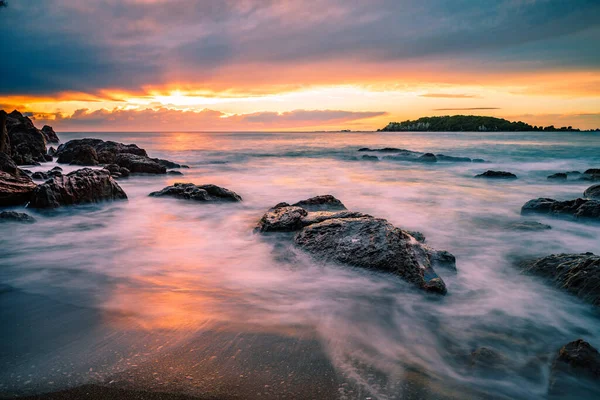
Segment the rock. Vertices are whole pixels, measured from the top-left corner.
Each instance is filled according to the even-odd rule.
[[[422,162],[432,163],[437,162],[437,159],[435,155],[431,153],[427,153],[417,158],[417,161]]]
[[[395,227],[385,220],[358,212],[347,211],[340,200],[328,195],[319,196],[290,205],[286,203],[280,203],[263,215],[254,231],[263,233],[276,232],[296,232],[293,242],[296,247],[309,253],[320,260],[339,263],[357,267],[393,273],[422,289],[436,293],[445,294],[447,290],[443,281],[435,272],[430,264],[434,262],[444,263],[454,257],[450,253],[437,251],[421,244],[410,234]]]
[[[600,169],[589,169],[585,171],[584,174],[589,175],[591,175],[600,174]]]
[[[18,172],[18,168],[14,161],[12,159],[7,153],[1,152],[0,153],[0,171],[6,172],[10,174],[17,174]]]
[[[122,188],[118,185],[106,170],[95,170],[88,168],[84,168],[72,172],[66,175],[53,178],[36,187],[28,207],[35,208],[56,208],[62,206],[90,203],[95,203],[103,201],[126,199],[128,198]]]
[[[489,170],[481,174],[475,176],[475,178],[482,178],[501,179],[517,179],[516,175],[512,173],[503,171],[495,171]]]
[[[556,173],[547,177],[548,180],[560,180],[562,181],[567,180],[568,176],[567,173]]]
[[[421,243],[425,243],[426,239],[425,235],[423,233],[415,231],[405,231],[409,234],[416,240]]]
[[[518,267],[523,273],[540,276],[554,283],[555,286],[571,293],[585,301],[590,303],[596,306],[600,306],[600,256],[597,256],[592,253],[585,253],[581,254],[557,254],[537,259],[523,261],[518,264]]]
[[[507,359],[501,354],[496,351],[486,347],[480,347],[471,353],[470,361],[471,363],[471,367],[484,370],[502,370],[507,368]]]
[[[0,206],[12,206],[25,204],[31,197],[36,187],[36,185],[28,175],[19,173],[13,174],[4,171],[0,171]]]
[[[47,125],[44,125],[41,130],[41,131],[45,138],[47,143],[58,143],[59,139],[53,128]]]
[[[111,141],[104,141],[100,139],[85,138],[81,139],[72,140],[59,146],[56,153],[58,163],[73,163],[78,157],[80,151],[86,152],[91,154],[90,156],[93,160],[93,165],[102,164],[114,164],[118,154],[132,154],[143,157],[148,157],[146,151],[133,144],[124,144]],[[95,156],[88,150],[80,150],[80,148],[86,148],[89,146],[95,150]]]
[[[116,164],[109,164],[104,167],[105,170],[109,171],[109,172],[113,178],[118,178],[127,177],[131,174],[130,173],[129,169],[120,166]]]
[[[485,163],[487,162],[483,159],[475,158],[477,159],[472,159],[472,162],[475,163]]]
[[[34,223],[36,220],[28,214],[11,211],[0,211],[0,223],[10,222],[27,223]]]
[[[92,166],[98,165],[98,155],[94,147],[87,145],[83,145],[77,147],[73,149],[72,157],[73,157],[70,163],[71,165]]]
[[[374,152],[393,153],[418,153],[409,150],[396,148],[392,148],[386,147],[387,148],[374,149],[366,148],[362,148],[357,151],[361,152],[368,151]]]
[[[346,210],[346,208],[342,202],[331,195],[321,195],[297,202],[292,206],[301,207],[308,211],[325,211],[342,210]]]
[[[437,267],[442,267],[447,268],[451,270],[456,271],[456,259],[454,255],[447,251],[443,250],[434,250],[432,249],[429,253],[429,258],[432,266]]]
[[[156,158],[151,158],[151,160],[163,166],[168,169],[179,168],[190,168],[186,165],[183,165],[167,160]]]
[[[367,155],[362,155],[361,159],[363,160],[370,161],[380,161],[378,157],[377,156]]]
[[[600,201],[580,198],[574,200],[560,201],[548,198],[539,198],[531,200],[524,204],[521,210],[521,214],[536,213],[554,215],[569,215],[579,219],[587,219],[600,221]]]
[[[590,187],[584,191],[583,195],[585,198],[596,199],[600,199],[600,184],[597,184]]]
[[[31,120],[15,110],[6,116],[6,126],[11,148],[10,154],[14,161],[19,165],[33,165],[38,162],[46,162],[46,141],[42,132],[36,128]]]
[[[116,156],[115,163],[122,167],[126,168],[132,173],[162,174],[166,174],[166,167],[163,166],[149,158],[144,156],[140,156],[128,153],[121,153]]]
[[[436,156],[437,160],[441,161],[452,162],[472,162],[471,158],[465,157],[459,157],[449,156],[441,154],[438,154],[434,156]]]
[[[535,231],[548,230],[553,228],[548,225],[533,221],[517,221],[519,222],[510,223],[508,226],[509,229],[524,231]]]
[[[175,197],[175,198],[205,202],[238,202],[242,201],[242,197],[230,190],[211,184],[198,186],[191,183],[176,183],[172,186],[166,187],[160,191],[150,193],[150,196],[158,197],[165,196]]]
[[[0,153],[4,153],[10,156],[11,150],[10,145],[10,141],[6,125],[7,118],[7,114],[4,110],[0,110]]]
[[[54,156],[56,153],[56,149],[53,147],[49,147],[48,152],[47,150],[47,155]]]
[[[166,174],[171,175],[176,175],[181,176],[184,174],[179,171],[174,170],[170,170],[166,172],[168,173]]]
[[[562,347],[559,351],[553,363],[550,376],[549,390],[548,391],[550,396],[567,396],[574,399],[597,398],[600,396],[600,355],[598,351],[587,342],[581,339],[578,339]]]

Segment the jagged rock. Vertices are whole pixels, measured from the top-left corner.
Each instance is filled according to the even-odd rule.
[[[119,153],[114,162],[120,166],[128,169],[132,173],[162,174],[166,174],[166,167],[160,164],[145,156],[140,156],[128,153]]]
[[[120,166],[116,164],[109,164],[104,167],[104,169],[108,170],[112,177],[116,179],[117,178],[127,177],[131,174],[130,173],[129,169]]]
[[[367,155],[362,155],[361,159],[363,160],[370,161],[380,161],[380,160],[377,156]]]
[[[10,174],[17,174],[18,172],[18,168],[17,166],[9,155],[3,152],[0,152],[0,171],[6,172]]]
[[[155,197],[168,196],[182,199],[206,202],[237,202],[242,201],[242,197],[230,190],[212,184],[204,185],[195,185],[191,183],[176,183],[172,186],[166,187],[160,191],[150,193],[150,195]]]
[[[346,210],[346,208],[342,202],[331,195],[321,195],[297,202],[292,206],[301,207],[308,211],[327,211],[342,210]]]
[[[583,194],[585,198],[596,199],[600,199],[600,184],[598,184],[592,186],[585,190]]]
[[[528,260],[518,263],[518,267],[522,272],[543,277],[554,283],[555,286],[571,293],[585,301],[589,302],[596,306],[600,306],[600,256],[597,256],[592,253],[585,253],[581,254],[557,254],[533,260]]]
[[[547,177],[548,180],[560,180],[562,181],[567,180],[568,176],[567,173],[556,173]]]
[[[421,156],[417,158],[417,161],[422,162],[432,163],[437,162],[437,159],[435,155],[431,153],[426,153]]]
[[[29,176],[18,172],[14,174],[2,171],[0,171],[0,206],[12,206],[25,204],[31,198],[32,194],[36,187],[36,185]]]
[[[14,161],[19,165],[34,165],[39,162],[43,162],[47,161],[46,156],[46,141],[42,132],[34,126],[33,122],[27,117],[15,110],[6,116],[6,126],[11,148],[10,154]]]
[[[7,114],[4,110],[0,110],[0,153],[4,153],[10,156],[11,152],[10,141],[6,125],[7,119]]]
[[[475,176],[475,178],[481,178],[500,179],[517,179],[516,175],[512,173],[504,171],[495,171],[489,170],[481,174]]]
[[[531,200],[524,204],[521,210],[521,214],[525,214],[536,213],[554,215],[569,215],[579,219],[600,220],[600,201],[580,198],[574,200],[560,201],[548,198],[539,198]]]
[[[35,189],[30,201],[29,207],[36,208],[56,208],[62,206],[90,203],[112,200],[127,199],[126,195],[122,188],[118,185],[106,170],[95,170],[88,168],[84,168],[72,172],[66,175],[55,177],[38,186]]]
[[[34,223],[36,220],[28,214],[11,211],[0,211],[0,223],[10,222],[27,223]]]
[[[59,146],[56,152],[58,158],[57,162],[62,163],[71,163],[76,160],[81,148],[92,147],[96,154],[91,156],[93,160],[93,165],[102,164],[110,164],[115,163],[117,155],[122,153],[133,154],[140,156],[147,157],[146,151],[133,144],[128,145],[111,141],[104,141],[100,139],[85,138],[81,139],[72,140]]]
[[[41,131],[45,138],[47,143],[58,143],[59,139],[53,128],[47,125],[44,125],[41,130]]]
[[[394,273],[409,282],[428,291],[445,294],[446,290],[444,282],[435,272],[431,266],[432,262],[443,262],[448,260],[449,253],[439,252],[421,244],[409,233],[395,227],[385,220],[376,218],[363,213],[348,211],[339,200],[329,195],[319,196],[290,205],[286,203],[280,203],[263,215],[254,231],[263,233],[274,232],[296,232],[293,242],[296,247],[309,253],[320,260],[339,263],[357,267]],[[307,211],[306,206],[317,211]]]
[[[600,355],[598,351],[587,342],[581,339],[578,339],[562,347],[559,351],[552,365],[548,392],[550,396],[554,397],[579,399],[596,398],[600,395]]]

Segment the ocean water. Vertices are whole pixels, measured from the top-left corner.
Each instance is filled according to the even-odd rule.
[[[10,396],[49,392],[92,382],[118,387],[244,398],[437,399],[491,398],[546,399],[550,363],[561,346],[580,337],[600,348],[600,316],[594,308],[536,278],[519,274],[513,265],[515,259],[565,252],[600,252],[600,226],[540,216],[520,216],[520,206],[534,197],[579,198],[590,182],[548,182],[547,174],[600,167],[600,135],[586,133],[62,133],[61,140],[88,137],[138,144],[151,155],[190,165],[183,176],[134,176],[119,181],[130,200],[39,212],[26,210],[38,220],[32,225],[3,224],[0,237],[0,395]],[[252,234],[253,227],[267,209],[281,201],[292,202],[323,194],[333,194],[350,209],[385,218],[398,227],[424,233],[430,246],[452,252],[457,258],[457,272],[436,268],[448,286],[447,297],[424,294],[391,275],[318,262],[299,252],[295,258],[282,257],[277,240]],[[152,198],[147,195],[175,182],[212,183],[234,190],[245,199],[241,204],[202,204],[166,198]],[[416,163],[397,161],[371,162],[360,160],[360,147],[390,147],[486,159],[488,163]],[[485,372],[474,367],[469,354],[482,346],[500,353],[507,367]],[[515,181],[492,181],[472,178],[488,169],[511,171],[520,177]],[[553,226],[551,230],[531,232],[513,230],[510,223],[528,219]],[[49,170],[54,162],[30,170]]]

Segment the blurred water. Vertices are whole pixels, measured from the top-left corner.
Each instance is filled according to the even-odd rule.
[[[185,377],[176,383],[190,394],[202,393],[208,383],[189,379],[194,368],[229,371],[213,376],[212,386],[267,368],[260,381],[272,393],[285,393],[290,387],[277,389],[282,369],[301,386],[320,385],[319,376],[331,366],[336,398],[407,398],[409,390],[415,398],[465,398],[468,389],[474,396],[529,399],[545,397],[550,360],[561,345],[581,337],[600,347],[600,326],[596,310],[534,278],[520,275],[510,264],[515,258],[562,252],[600,252],[600,226],[543,217],[527,218],[552,225],[549,231],[525,232],[511,230],[508,223],[525,219],[519,215],[521,204],[537,196],[570,199],[580,196],[589,182],[554,183],[545,179],[551,173],[600,167],[600,138],[598,134],[562,133],[75,133],[61,135],[62,141],[90,136],[140,145],[153,156],[188,164],[183,176],[135,176],[118,181],[129,196],[129,201],[68,208],[46,213],[28,210],[39,222],[31,225],[3,225],[0,240],[0,339],[0,393],[11,394],[43,392],[90,382],[103,382],[130,371],[141,380],[180,373]],[[254,225],[266,209],[281,201],[293,202],[320,194],[333,194],[349,208],[383,218],[402,228],[424,232],[430,246],[456,254],[458,274],[438,268],[450,292],[444,299],[415,291],[394,276],[317,263],[301,254],[293,263],[278,258],[274,241],[251,234]],[[245,199],[241,204],[208,205],[146,196],[176,181],[217,184],[235,191]],[[486,159],[489,163],[452,163],[368,162],[359,160],[361,147],[394,147]],[[495,374],[481,374],[470,366],[469,353],[483,345],[504,354],[511,367]],[[246,361],[220,360],[219,340],[230,346],[251,334],[256,345],[243,351],[251,355]],[[515,181],[486,181],[472,177],[488,169],[506,170],[519,175]],[[322,353],[323,362],[313,364],[280,344],[287,339],[305,353]],[[191,347],[215,350],[213,354],[160,361]],[[153,371],[138,371],[139,366],[152,364]],[[31,170],[49,170],[52,163]]]

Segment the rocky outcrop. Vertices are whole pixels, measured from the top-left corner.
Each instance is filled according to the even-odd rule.
[[[523,261],[518,264],[518,268],[524,273],[542,277],[553,283],[556,287],[567,291],[587,302],[600,307],[600,256],[597,256],[592,253],[585,253],[583,254],[557,254],[537,259]]]
[[[10,142],[6,125],[7,119],[7,114],[4,110],[0,110],[0,153],[4,153],[10,156],[11,150],[10,146]]]
[[[446,262],[450,253],[435,255],[436,251],[420,243],[407,232],[393,226],[388,221],[358,212],[353,212],[339,208],[344,205],[332,196],[320,196],[293,204],[281,203],[271,209],[261,218],[255,230],[260,233],[279,232],[295,232],[292,242],[295,247],[310,254],[319,260],[392,273],[422,289],[436,293],[445,294],[447,290],[445,284],[432,268],[432,262]],[[318,211],[309,211],[304,207],[314,207],[319,204]]]
[[[585,198],[594,199],[600,199],[600,184],[598,184],[590,187],[584,191],[583,195]]]
[[[512,173],[504,171],[497,171],[489,170],[481,174],[476,175],[475,178],[480,178],[499,179],[517,179],[516,175]]]
[[[104,167],[105,170],[109,171],[112,177],[116,179],[121,178],[127,177],[131,174],[130,173],[129,169],[120,166],[116,164],[109,164]]]
[[[596,200],[579,198],[574,200],[563,201],[547,198],[537,198],[529,201],[522,206],[521,214],[528,214],[533,213],[546,214],[556,216],[571,216],[577,219],[597,221],[600,221],[600,201]]]
[[[600,169],[588,169],[580,176],[579,180],[586,181],[596,182],[600,181]]]
[[[58,143],[59,139],[57,135],[51,126],[45,125],[44,125],[41,130],[41,131],[45,138],[47,143]]]
[[[29,201],[36,187],[36,185],[28,175],[19,172],[15,173],[11,173],[0,171],[0,206],[10,206],[23,205]]]
[[[126,199],[128,198],[122,188],[118,185],[106,170],[93,170],[88,168],[84,168],[62,176],[52,178],[35,188],[30,200],[29,207],[36,208],[56,208],[62,206],[91,203],[95,203],[103,201]]]
[[[85,139],[78,139],[69,141],[59,146],[55,154],[59,163],[65,163],[77,165],[82,165],[85,161],[86,165],[110,164],[114,163],[118,154],[124,153],[147,157],[146,151],[133,144],[128,145],[111,141],[104,141],[100,139],[95,139],[87,138]]]
[[[189,166],[181,164],[176,163],[171,161],[157,158],[152,158],[151,160],[163,166],[168,169],[185,168],[189,168]]]
[[[557,397],[564,398],[582,399],[587,398],[598,398],[600,395],[600,355],[598,351],[586,341],[579,339],[564,345],[559,351],[552,365],[548,393],[553,398]]]
[[[0,223],[14,222],[19,223],[34,223],[36,220],[28,214],[11,211],[0,211]]]
[[[569,178],[568,177],[567,173],[556,173],[547,177],[548,180],[565,181]]]
[[[20,171],[19,170],[17,166],[9,155],[3,152],[0,152],[0,171],[6,172],[10,174],[16,174]]]
[[[33,164],[47,161],[46,142],[45,138],[42,132],[34,126],[33,122],[27,117],[15,110],[6,116],[6,126],[11,149],[10,154],[13,159],[18,165]]]
[[[166,187],[160,191],[150,193],[150,196],[157,197],[167,196],[181,199],[205,202],[237,202],[242,201],[242,197],[230,190],[212,184],[204,185],[195,185],[191,183],[176,183],[172,186]]]
[[[148,157],[136,155],[128,153],[121,153],[115,158],[114,163],[122,167],[128,169],[132,173],[161,174],[166,174],[166,167],[160,164]]]
[[[42,180],[46,180],[51,178],[53,177],[62,176],[62,168],[57,166],[48,171],[44,172],[39,171],[32,174],[31,177],[34,179]]]

